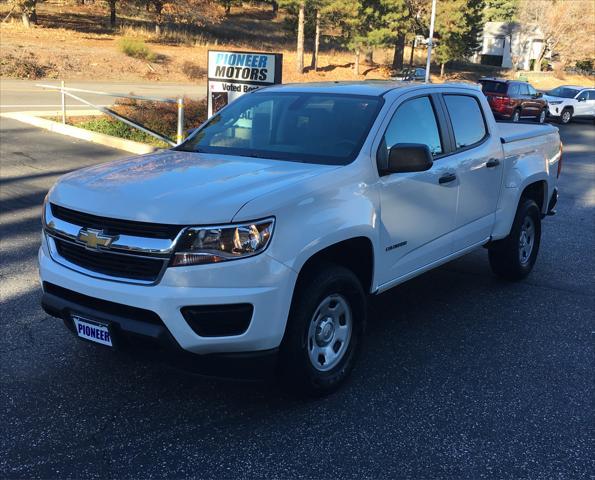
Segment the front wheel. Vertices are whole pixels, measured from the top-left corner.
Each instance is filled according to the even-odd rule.
[[[571,122],[572,118],[573,115],[571,110],[567,108],[562,111],[560,118],[560,123],[565,125]]]
[[[489,260],[493,273],[508,280],[519,280],[525,278],[531,271],[535,263],[540,245],[541,227],[541,217],[539,208],[534,200],[523,198],[518,207],[510,233],[506,238],[493,242],[489,247]]]
[[[519,110],[515,110],[512,115],[511,120],[514,123],[518,123],[520,120],[520,112]]]
[[[362,338],[366,316],[366,296],[358,279],[353,272],[341,266],[330,264],[324,264],[300,278],[293,299],[287,327],[280,351],[280,380],[289,389],[301,395],[321,396],[336,390],[348,377],[353,367]]]

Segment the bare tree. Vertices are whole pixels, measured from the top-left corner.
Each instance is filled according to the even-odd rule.
[[[297,54],[296,64],[296,68],[298,73],[303,73],[304,69],[304,37],[305,15],[305,1],[300,1],[298,8],[298,24],[297,43],[296,56]]]
[[[542,47],[535,62],[534,69],[540,70],[544,57],[548,52],[557,55],[564,66],[578,60],[595,57],[595,2],[591,0],[574,0],[570,1],[558,0],[521,0],[519,8],[519,21],[524,31],[531,31],[537,27],[543,35]]]
[[[22,21],[25,27],[30,28],[32,24],[36,24],[37,20],[36,6],[37,0],[10,0],[10,4],[21,14]]]

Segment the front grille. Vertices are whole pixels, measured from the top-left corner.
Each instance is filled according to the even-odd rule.
[[[167,239],[174,239],[183,227],[179,225],[163,224],[134,221],[110,218],[94,215],[76,211],[53,204],[51,204],[51,210],[53,215],[57,218],[64,221],[78,226],[98,229],[102,230],[109,235],[125,235],[154,238]]]
[[[88,270],[110,276],[143,281],[156,281],[164,265],[164,259],[117,254],[106,251],[93,251],[81,246],[62,240],[54,239],[57,251],[60,256],[72,263]]]

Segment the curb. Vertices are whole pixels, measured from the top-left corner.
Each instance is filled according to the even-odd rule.
[[[48,116],[52,116],[61,115],[61,112],[46,111],[42,112],[37,111],[33,112],[9,112],[0,114],[1,117],[10,118],[25,123],[53,132],[125,151],[130,153],[139,154],[145,154],[155,152],[159,148],[142,143],[116,137],[64,124],[43,118],[39,115]],[[68,116],[87,115],[92,115],[101,114],[96,110],[91,111],[79,111],[73,112]]]

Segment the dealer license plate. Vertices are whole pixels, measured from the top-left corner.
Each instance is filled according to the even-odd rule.
[[[72,315],[77,335],[82,338],[98,343],[109,346],[113,346],[111,335],[108,325],[81,317],[76,315]]]

